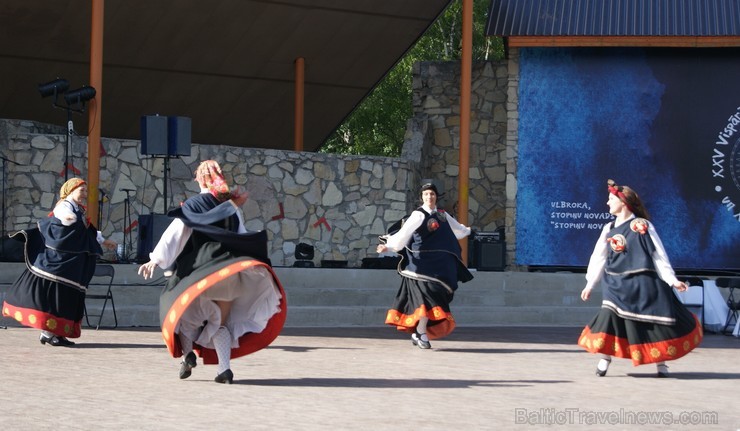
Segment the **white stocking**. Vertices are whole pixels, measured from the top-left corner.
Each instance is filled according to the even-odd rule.
[[[230,367],[231,335],[228,329],[222,326],[217,330],[212,339],[218,358],[218,375],[231,368]]]
[[[419,322],[418,322],[416,330],[420,337],[426,341],[428,341],[428,339],[426,335],[427,329],[427,324],[429,319],[425,316],[419,318]]]
[[[184,356],[188,356],[186,355],[193,351],[193,341],[188,338],[188,337],[181,333],[178,334],[180,342],[183,355]]]

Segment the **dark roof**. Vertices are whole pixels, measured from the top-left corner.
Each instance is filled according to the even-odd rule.
[[[740,2],[736,0],[492,0],[486,32],[490,36],[693,36],[740,36]]]
[[[451,0],[109,0],[105,2],[101,133],[103,137],[140,139],[140,116],[158,114],[192,117],[192,139],[195,143],[283,149],[293,148],[294,84],[294,62],[297,57],[305,58],[305,109],[304,150],[315,151],[321,144],[447,7]],[[57,77],[67,78],[71,90],[89,82],[91,0],[17,0],[3,1],[0,10],[0,118],[25,119],[65,126],[66,112],[52,107],[50,99],[41,99],[36,87]],[[86,136],[87,114],[73,117],[76,131]]]

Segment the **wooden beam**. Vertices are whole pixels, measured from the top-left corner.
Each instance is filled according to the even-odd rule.
[[[724,47],[740,47],[740,37],[734,36],[704,36],[700,37],[686,36],[512,36],[506,38],[510,47],[686,47],[701,48]]]

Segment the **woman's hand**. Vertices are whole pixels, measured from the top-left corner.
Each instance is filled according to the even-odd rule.
[[[591,288],[589,287],[587,287],[583,289],[581,293],[581,298],[583,301],[587,301],[590,297],[591,293]]]
[[[388,249],[386,245],[384,244],[379,244],[376,249],[376,252],[379,254],[386,252]]]
[[[672,286],[677,290],[677,291],[682,292],[686,291],[688,289],[688,285],[685,283],[679,280]]]
[[[145,280],[151,278],[157,265],[156,264],[156,263],[150,260],[150,261],[140,266],[138,270],[138,274],[144,277]]]

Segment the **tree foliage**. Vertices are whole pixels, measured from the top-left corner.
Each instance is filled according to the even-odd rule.
[[[415,63],[421,61],[454,61],[460,59],[462,39],[462,0],[454,0],[438,19],[433,23],[411,49],[399,61],[335,131],[323,145],[320,152],[328,153],[374,155],[396,157],[400,155],[406,129],[406,122],[412,115],[412,68]],[[474,0],[473,21],[473,61],[504,58],[503,45],[501,38],[485,37],[485,28],[490,0]]]

